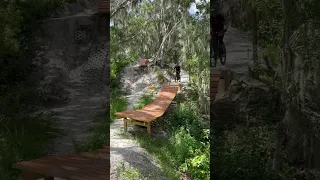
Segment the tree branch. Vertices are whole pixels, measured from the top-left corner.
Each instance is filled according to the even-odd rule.
[[[117,13],[122,9],[126,8],[128,5],[135,1],[136,0],[126,0],[124,1],[116,8],[115,9],[111,14],[110,17],[110,19]]]
[[[162,41],[160,46],[158,50],[154,56],[155,61],[157,59],[161,49],[164,44],[164,43],[169,36],[173,31],[173,29],[182,21],[182,17],[171,29],[165,36]]]

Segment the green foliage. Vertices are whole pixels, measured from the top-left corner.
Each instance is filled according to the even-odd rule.
[[[123,68],[131,62],[132,62],[132,59],[121,60],[117,60],[113,58],[111,58],[110,75],[110,83],[111,81],[110,88],[110,121],[112,122],[116,119],[115,114],[116,112],[120,112],[126,110],[127,108],[128,102],[126,98],[121,96],[123,95],[123,93],[120,87],[120,73]]]
[[[38,158],[39,157],[44,155],[49,152],[51,142],[59,133],[56,120],[46,114],[38,112],[42,104],[43,96],[35,88],[34,83],[26,82],[19,82],[19,84],[14,86],[8,83],[2,85],[1,89],[0,102],[0,126],[0,179],[9,180],[17,178],[18,172],[12,168],[12,164],[18,161]]]
[[[170,137],[164,137],[152,139],[148,138],[145,134],[138,134],[134,136],[142,146],[148,150],[148,152],[152,153],[159,159],[163,169],[170,179],[179,179],[177,170],[181,173],[186,173],[194,179],[197,180],[208,179],[210,178],[209,171],[209,154],[210,150],[209,141],[209,130],[204,126],[203,121],[204,121],[194,109],[196,105],[192,104],[183,104],[184,102],[183,97],[179,97],[179,104],[166,114],[161,121],[164,125],[169,136]],[[151,100],[149,95],[142,98],[139,104],[143,105],[149,104],[147,100]]]
[[[150,178],[143,177],[141,173],[138,169],[130,167],[131,168],[126,168],[124,165],[124,163],[120,163],[122,164],[118,167],[117,166],[116,173],[116,180],[146,180]]]
[[[20,47],[19,41],[17,35],[20,31],[20,24],[22,20],[22,17],[21,17],[19,12],[16,7],[12,3],[6,4],[3,3],[3,6],[0,6],[0,24],[4,25],[0,30],[0,36],[2,37],[0,40],[0,56],[13,54],[18,52],[18,51]]]
[[[37,22],[37,20],[41,20],[49,16],[58,8],[64,3],[70,2],[74,2],[76,0],[28,0],[24,1],[4,1],[0,3],[0,24],[4,24],[4,27],[0,29],[1,40],[0,41],[0,57],[13,55],[26,46],[26,44],[20,44],[24,43],[24,39],[29,38],[30,32],[34,26]]]
[[[216,141],[214,146],[219,146],[213,150],[214,156],[213,161],[215,170],[213,176],[214,178],[219,179],[244,179],[253,180],[257,179],[268,180],[293,179],[288,177],[282,177],[272,172],[272,165],[274,146],[275,145],[270,142],[274,142],[275,134],[271,131],[276,127],[272,126],[263,126],[259,127],[253,127],[251,128],[239,127],[237,131],[225,131],[222,137],[221,141]],[[285,176],[291,176],[289,174]]]
[[[166,80],[165,77],[162,72],[158,69],[156,72],[156,75],[158,79],[158,82],[162,84],[163,82],[164,84]]]
[[[36,88],[38,76],[35,75],[35,67],[32,62],[33,57],[30,48],[32,30],[37,27],[38,21],[49,16],[53,12],[63,3],[68,1],[62,0],[28,0],[24,1],[0,1],[0,22],[1,26],[0,31],[0,104],[0,180],[10,180],[18,178],[18,171],[11,168],[12,164],[18,161],[25,160],[34,159],[47,154],[49,151],[52,140],[61,132],[57,129],[57,121],[47,114],[38,112],[43,108],[43,103],[46,98],[45,95],[40,92]]]
[[[130,11],[123,11],[112,18],[113,25],[111,28],[111,59],[126,59],[130,57],[136,57],[142,53],[148,58],[156,56],[163,52],[162,61],[166,64],[180,62],[183,69],[188,71],[194,76],[201,76],[197,82],[197,87],[205,89],[205,84],[209,85],[209,46],[207,34],[202,32],[209,32],[209,3],[197,4],[197,8],[202,12],[202,16],[198,15],[190,15],[188,12],[188,6],[195,0],[187,1],[164,1],[156,0],[152,2],[145,0],[130,9]],[[195,66],[189,64],[189,60],[195,58],[197,62]],[[159,72],[159,80],[163,83],[163,79]]]
[[[282,105],[279,105],[272,109],[274,100],[270,94],[266,94],[264,90],[258,88],[256,89],[252,89],[244,94],[240,98],[240,102],[220,102],[212,109],[219,114],[215,116],[215,121],[213,122],[211,131],[213,134],[212,156],[211,161],[214,165],[213,170],[212,177],[216,179],[249,179],[247,180],[262,179],[279,180],[292,179],[292,173],[290,169],[287,168],[283,169],[278,175],[273,171],[272,166],[276,145],[276,132],[277,126],[283,117]],[[243,109],[239,109],[239,104],[247,108]]]
[[[145,106],[152,102],[153,100],[153,94],[149,93],[148,94],[144,94],[139,100],[137,105],[135,105],[133,109],[136,110],[141,109]]]
[[[1,114],[0,123],[1,121],[0,134],[0,179],[5,180],[9,180],[18,178],[18,171],[13,169],[12,168],[12,164],[19,161],[24,160],[34,159],[47,154],[50,150],[49,146],[52,142],[52,139],[56,137],[59,131],[54,127],[58,126],[54,123],[54,120],[50,116],[43,114],[32,115],[25,112],[20,111],[18,116],[17,114],[14,119],[10,119],[12,118]]]
[[[115,114],[117,112],[125,111],[127,109],[128,101],[125,97],[122,97],[120,91],[112,91],[110,101],[110,121],[112,122],[116,119]]]
[[[207,127],[203,127],[204,123],[202,118],[198,114],[195,102],[189,101],[188,104],[181,104],[173,111],[168,114],[167,119],[168,126],[171,130],[173,132],[177,130],[177,128],[184,127],[187,129],[191,136],[195,137],[196,139],[205,142],[208,140],[205,132],[203,129],[209,128]]]
[[[189,133],[183,128],[178,129],[171,138],[170,141],[172,145],[172,151],[173,155],[176,159],[174,164],[179,167],[179,170],[183,172],[187,172],[195,179],[201,180],[202,179],[210,179],[209,158],[210,147],[209,145],[198,140]]]
[[[113,25],[111,28],[111,63],[121,60],[127,60],[132,61],[137,59],[140,54],[144,54],[146,58],[157,57],[165,64],[180,62],[182,70],[186,70],[193,79],[192,84],[196,90],[195,96],[192,102],[179,95],[176,99],[178,105],[171,111],[167,112],[162,121],[169,137],[162,138],[150,139],[144,134],[139,134],[135,136],[142,146],[159,158],[161,162],[162,168],[167,174],[167,179],[180,179],[180,173],[184,172],[196,179],[209,179],[209,156],[208,119],[203,119],[201,114],[194,109],[197,109],[196,103],[199,99],[199,94],[205,96],[210,83],[209,74],[209,46],[207,33],[202,32],[209,32],[209,3],[197,4],[199,11],[203,12],[203,16],[197,15],[189,15],[188,10],[190,4],[195,0],[187,1],[163,1],[159,0],[151,1],[144,0],[140,3],[131,7],[129,11],[124,10],[120,12],[112,19]],[[152,101],[152,95],[145,95],[135,107],[135,109],[139,109]],[[156,75],[160,83],[167,81],[161,71],[157,70]],[[113,73],[115,78],[117,73]]]
[[[91,128],[92,135],[91,135],[83,142],[79,144],[75,144],[76,147],[75,147],[78,152],[90,152],[94,151],[98,149],[101,149],[104,145],[109,144],[110,138],[110,122],[108,121],[107,120],[109,112],[107,112],[107,110],[106,106],[104,104],[103,107],[106,111],[103,113],[102,114],[98,114],[94,122],[94,124],[93,128]]]

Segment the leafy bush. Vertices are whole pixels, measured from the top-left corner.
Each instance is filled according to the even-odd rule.
[[[189,134],[182,126],[171,138],[170,141],[172,145],[174,157],[176,158],[175,163],[179,168],[183,172],[187,172],[195,179],[209,179],[209,164],[210,166],[209,157],[209,144],[200,142]]]
[[[120,74],[119,74],[122,69],[131,62],[133,62],[130,59],[128,60],[111,61],[110,72],[110,83],[111,81],[110,87],[112,87],[112,89],[119,88],[120,76]]]
[[[193,102],[188,102],[184,104],[179,104],[175,109],[168,114],[166,122],[168,123],[168,127],[172,128],[171,129],[171,132],[175,132],[177,130],[181,127],[183,127],[186,129],[188,129],[188,133],[192,136],[196,138],[196,139],[204,142],[209,140],[205,133],[206,132],[202,130],[209,128],[207,127],[203,127],[204,123],[204,121],[198,113],[197,110],[196,104]]]
[[[164,167],[163,168],[171,179],[180,179],[176,177],[177,171],[172,176],[173,169],[186,173],[194,179],[197,180],[205,180],[210,178],[209,173],[210,161],[209,152],[210,154],[209,135],[209,130],[204,127],[202,122],[203,120],[196,111],[194,103],[190,102],[184,102],[183,97],[179,97],[179,104],[171,109],[169,109],[167,114],[163,118],[162,123],[169,135],[169,137],[162,138],[150,139],[141,134],[136,136],[141,146],[145,148],[150,152],[155,154],[159,159]],[[148,104],[151,99],[152,95],[145,95],[140,99],[138,108],[147,104]]]
[[[268,180],[273,180],[282,179],[271,170],[272,166],[272,160],[273,156],[274,146],[272,138],[274,138],[274,134],[271,134],[273,127],[267,128],[263,127],[253,128],[248,129],[243,127],[236,132],[228,131],[224,132],[223,138],[223,142],[215,142],[215,144],[220,144],[218,148],[214,148],[214,158],[212,158],[214,166],[215,171],[214,172],[213,177],[217,179],[244,179],[253,180],[257,179]]]
[[[134,110],[142,109],[143,107],[147,105],[153,101],[153,95],[150,93],[146,94],[144,94],[139,100],[137,105],[134,106]]]
[[[111,82],[110,87],[110,120],[112,123],[115,119],[115,113],[123,111],[127,109],[128,102],[126,98],[121,96],[123,95],[123,93],[120,88],[120,71],[127,65],[132,61],[130,59],[128,60],[119,61],[115,60],[111,61],[110,81]]]
[[[158,79],[159,83],[164,83],[166,79],[165,78],[165,77],[162,72],[158,69],[156,71],[156,75]]]
[[[37,83],[37,79],[35,75],[36,69],[32,62],[33,59],[31,49],[30,41],[33,29],[37,27],[38,21],[47,17],[59,7],[63,3],[68,0],[28,0],[24,1],[0,1],[0,24],[5,26],[0,28],[0,65],[0,154],[0,180],[6,180],[17,179],[18,174],[17,170],[12,169],[12,164],[18,161],[37,158],[46,154],[49,152],[51,141],[58,135],[59,131],[56,127],[57,125],[50,115],[39,112],[43,105],[43,100],[47,97],[36,89]]]
[[[20,115],[15,117],[15,119],[11,119],[10,117],[0,114],[0,122],[2,125],[0,129],[0,179],[5,180],[17,179],[19,171],[12,169],[12,164],[19,161],[23,160],[34,159],[44,155],[48,153],[50,149],[48,146],[51,144],[51,140],[57,136],[58,131],[55,127],[54,120],[50,116],[43,114],[33,115],[29,114],[24,114],[20,112]],[[6,122],[6,125],[1,123]]]
[[[168,127],[171,127],[171,132],[174,132],[171,137],[171,144],[174,146],[173,151],[179,165],[179,169],[191,175],[195,179],[209,179],[209,173],[208,175],[210,164],[209,153],[210,148],[209,141],[209,132],[208,127],[204,127],[203,120],[196,111],[195,106],[191,101],[189,104],[181,104],[176,107],[168,116],[168,120],[166,122],[169,124]]]
[[[216,112],[211,131],[214,133],[211,159],[213,171],[211,176],[215,179],[231,179],[240,180],[244,179],[253,180],[257,179],[266,180],[276,180],[293,179],[290,172],[281,173],[281,175],[274,173],[272,166],[274,156],[276,137],[276,131],[278,123],[283,117],[283,113],[281,105],[278,105],[276,109],[272,108],[273,99],[271,94],[260,88],[250,88],[250,91],[244,90],[244,93],[239,97],[238,101],[218,101],[211,108]]]
[[[120,94],[116,95],[113,93],[112,93],[113,95],[111,99],[110,97],[110,121],[112,122],[116,119],[115,114],[117,112],[125,111],[127,109],[128,101],[125,97],[122,97],[118,95]]]
[[[109,114],[109,112],[107,112],[107,109],[106,105],[103,105],[104,109],[106,109],[102,114],[98,114],[94,122],[96,122],[95,123],[92,129],[91,128],[92,133],[85,141],[80,144],[76,144],[76,150],[79,152],[87,152],[94,151],[98,149],[101,149],[104,145],[109,144],[110,138],[110,122],[106,120],[108,118]]]

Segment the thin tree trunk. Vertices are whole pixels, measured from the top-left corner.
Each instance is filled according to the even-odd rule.
[[[281,71],[280,75],[282,82],[282,96],[286,94],[289,86],[291,82],[289,81],[291,80],[290,76],[291,70],[293,70],[293,61],[292,51],[290,45],[290,37],[291,37],[293,33],[293,29],[291,29],[290,23],[292,23],[292,21],[289,8],[293,8],[294,5],[295,5],[292,0],[282,0],[283,17],[284,21],[283,32],[283,38],[282,43],[283,45],[282,50]],[[278,133],[275,152],[273,167],[274,171],[279,172],[281,169],[281,164],[282,160],[281,153],[285,145],[284,143],[283,145],[283,140],[286,136],[283,132],[287,127],[289,122],[285,119],[286,117],[284,117],[284,119],[279,125],[277,133]],[[291,102],[287,103],[286,104],[286,115],[290,118],[291,112]]]
[[[258,24],[257,13],[256,9],[252,7],[252,40],[253,56],[253,64],[255,67],[258,63]]]

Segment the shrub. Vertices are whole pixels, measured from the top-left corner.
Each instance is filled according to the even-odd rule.
[[[115,114],[116,112],[120,112],[125,110],[127,109],[128,101],[125,97],[112,96],[117,98],[111,98],[110,103],[110,121],[112,122],[116,119]]]
[[[52,117],[46,114],[39,112],[43,105],[44,96],[36,89],[37,81],[34,77],[35,67],[32,63],[32,52],[30,51],[31,33],[38,23],[38,21],[49,16],[53,12],[66,0],[28,0],[24,1],[0,1],[0,24],[5,26],[0,28],[0,65],[0,154],[0,180],[6,180],[17,179],[17,170],[12,169],[12,164],[18,161],[37,158],[48,153],[50,148],[49,147],[53,138],[57,136],[59,132],[56,128],[56,123]]]
[[[156,71],[156,75],[158,79],[159,83],[164,83],[166,81],[165,77],[162,72],[158,69]]]
[[[92,133],[84,142],[78,145],[76,144],[77,147],[76,148],[78,152],[85,152],[94,151],[98,149],[101,149],[104,145],[109,144],[110,138],[110,122],[106,120],[108,116],[109,112],[108,113],[107,110],[102,114],[100,115],[95,120],[95,124],[93,128],[92,130],[91,128]]]
[[[175,134],[175,135],[171,137],[170,141],[173,147],[174,158],[176,157],[175,163],[179,168],[182,172],[188,172],[195,180],[197,179],[201,180],[202,179],[209,179],[209,164],[210,166],[209,157],[209,144],[200,142],[189,134],[187,130],[182,127]]]
[[[142,109],[143,107],[147,105],[153,101],[153,95],[150,93],[146,94],[144,94],[139,100],[137,105],[134,106],[134,110]]]

